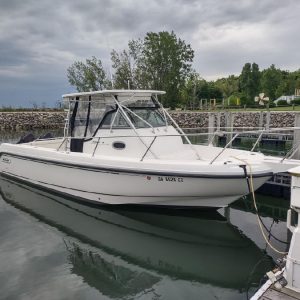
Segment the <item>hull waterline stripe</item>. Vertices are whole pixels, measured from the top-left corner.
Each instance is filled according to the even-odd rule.
[[[78,192],[86,193],[96,195],[103,196],[118,197],[139,198],[164,198],[168,197],[173,198],[183,198],[183,196],[173,195],[166,196],[146,195],[132,195],[112,194],[95,192],[77,189],[48,183],[41,181],[37,180],[33,180],[27,177],[16,175],[12,173],[4,171],[2,174],[8,177],[18,178],[19,179],[26,182],[29,182],[35,185],[41,185],[50,189],[61,188],[66,190],[65,193],[70,194],[67,190]],[[199,199],[203,198],[205,199],[208,197],[204,196],[188,196],[188,198],[193,199]],[[233,194],[235,195],[226,195],[223,197],[230,197],[235,196],[239,197],[243,195],[237,195]],[[213,198],[215,197],[210,197]]]
[[[147,170],[140,170],[142,171],[137,170],[116,168],[102,167],[85,166],[85,165],[56,161],[45,159],[34,158],[29,156],[25,156],[17,154],[13,154],[8,152],[1,152],[0,156],[5,155],[18,158],[20,159],[32,161],[50,165],[56,165],[71,168],[85,170],[93,172],[97,172],[117,174],[121,173],[129,175],[137,175],[135,176],[141,175],[145,176],[150,175],[170,177],[198,178],[202,178],[225,179],[233,179],[246,178],[242,169],[241,170],[241,174],[237,175],[224,175],[202,174],[190,174],[184,173],[170,172]],[[267,173],[253,174],[252,178],[268,177],[273,176],[273,172],[265,172]]]

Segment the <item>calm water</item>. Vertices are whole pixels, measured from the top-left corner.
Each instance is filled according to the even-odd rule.
[[[214,212],[158,210],[145,211],[128,209],[111,210],[86,206],[63,197],[20,183],[0,177],[0,299],[241,299],[246,299],[253,294],[265,272],[274,266],[274,261],[278,256],[268,248],[260,233],[251,199],[246,197],[233,203],[231,207]],[[282,251],[286,250],[289,237],[285,221],[286,211],[289,204],[286,200],[257,195],[259,208],[263,215],[262,219],[268,231],[271,242]],[[2,140],[18,140],[17,136],[7,134]]]

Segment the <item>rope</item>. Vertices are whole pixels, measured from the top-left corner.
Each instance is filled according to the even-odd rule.
[[[290,242],[287,242],[280,239],[275,236],[271,233],[271,229],[270,227],[270,231],[263,222],[260,216],[259,215],[260,220],[262,223],[262,224],[267,232],[269,233],[269,236],[281,243],[288,245],[290,245]],[[274,219],[272,224],[273,226],[274,221]]]
[[[286,255],[289,252],[284,252],[280,251],[273,246],[269,241],[263,229],[263,225],[258,214],[258,209],[257,207],[255,194],[253,181],[252,170],[251,164],[250,164],[245,160],[236,157],[232,157],[246,164],[249,168],[249,175],[250,180],[249,182],[250,188],[250,192],[252,196],[253,200],[254,207],[255,209],[258,222],[262,235],[268,246],[274,251],[280,254]]]
[[[261,222],[265,229],[272,238],[281,243],[288,245],[290,245],[290,242],[284,241],[278,238],[272,234],[271,229],[272,228],[268,229],[267,227],[264,223],[261,218],[262,217],[258,215],[258,218],[259,216]],[[243,196],[244,205],[245,205],[248,210],[252,210],[252,207],[249,207],[246,202],[247,197],[245,196]],[[275,220],[273,220],[272,225],[274,224]],[[250,189],[249,190],[250,192]]]

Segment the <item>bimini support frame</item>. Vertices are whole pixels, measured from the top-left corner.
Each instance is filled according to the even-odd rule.
[[[196,155],[199,160],[201,160],[201,158],[199,154],[187,136],[179,126],[176,122],[167,111],[168,110],[165,110],[161,103],[158,101],[157,94],[155,94],[154,98],[157,103],[162,110],[164,115],[166,124],[166,129],[167,127],[167,117],[170,119],[175,126],[176,128],[190,146],[193,151]]]
[[[136,135],[146,148],[148,153],[148,150],[154,157],[154,158],[158,159],[157,155],[153,152],[150,148],[152,144],[152,142],[149,146],[139,134],[134,125],[126,113],[123,108],[123,106],[117,99],[115,95],[111,95],[113,100],[114,100],[119,110],[128,123],[135,133]],[[134,97],[135,94],[133,93],[131,97],[131,98]],[[131,111],[130,109],[127,110]],[[152,125],[151,127],[153,128]]]

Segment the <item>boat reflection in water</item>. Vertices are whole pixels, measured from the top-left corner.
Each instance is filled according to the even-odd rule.
[[[123,208],[115,210],[89,206],[24,184],[0,177],[0,184],[2,197],[6,202],[63,232],[65,236],[64,239],[72,272],[82,277],[85,282],[97,289],[103,294],[113,298],[125,297],[139,294],[148,289],[153,289],[166,277],[170,280],[183,280],[194,285],[199,283],[205,286],[209,285],[218,288],[234,290],[238,293],[244,292],[252,284],[259,282],[266,270],[272,268],[272,263],[254,243],[233,226],[218,212],[159,210],[144,211]]]

